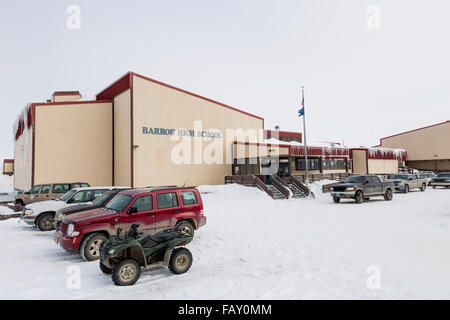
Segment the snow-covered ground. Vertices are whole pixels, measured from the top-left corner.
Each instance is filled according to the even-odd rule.
[[[450,298],[450,254],[450,189],[441,189],[412,192],[408,194],[395,194],[391,203],[377,198],[359,205],[351,201],[334,204],[328,194],[321,194],[319,186],[314,186],[316,200],[273,200],[257,189],[237,185],[201,186],[208,221],[206,226],[197,231],[194,241],[188,245],[194,256],[194,263],[188,273],[176,277],[165,268],[144,273],[133,287],[115,287],[109,276],[101,274],[97,262],[84,262],[77,256],[64,251],[52,241],[52,232],[41,232],[15,219],[0,221],[0,249],[2,256],[0,267],[0,299],[19,299],[230,299],[383,299]],[[70,290],[67,284],[72,272],[78,268],[81,275],[81,289]]]

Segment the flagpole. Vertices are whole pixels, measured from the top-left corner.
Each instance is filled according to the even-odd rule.
[[[302,98],[303,118],[303,140],[304,146],[305,166],[305,181],[306,187],[310,188],[309,187],[308,168],[308,160],[307,149],[306,130],[306,120],[305,122],[306,114],[304,104],[304,88],[302,85]]]

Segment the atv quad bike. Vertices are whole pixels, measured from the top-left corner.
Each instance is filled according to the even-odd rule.
[[[100,248],[100,268],[103,273],[110,274],[115,285],[122,286],[133,285],[138,279],[141,272],[141,268],[147,269],[151,269],[163,266],[167,266],[172,273],[177,274],[181,274],[188,271],[192,263],[192,254],[187,248],[176,248],[176,247],[185,245],[192,240],[192,235],[185,230],[169,229],[160,232],[154,235],[150,235],[137,232],[138,224],[133,224],[128,232],[126,232],[124,236],[120,236],[121,230],[118,230],[117,235],[110,238],[104,242]]]

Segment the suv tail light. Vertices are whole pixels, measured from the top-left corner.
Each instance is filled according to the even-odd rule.
[[[199,207],[200,211],[200,215],[203,216],[204,216],[204,212],[203,205],[200,205],[200,209]]]

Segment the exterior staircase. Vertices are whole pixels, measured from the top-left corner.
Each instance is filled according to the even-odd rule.
[[[295,185],[291,183],[289,184],[288,184],[290,189],[291,189],[293,195],[291,196],[294,198],[305,198],[306,196],[302,190],[300,189]]]
[[[266,185],[268,189],[272,192],[272,198],[276,200],[282,199],[286,199],[286,198],[277,188],[272,185]]]

